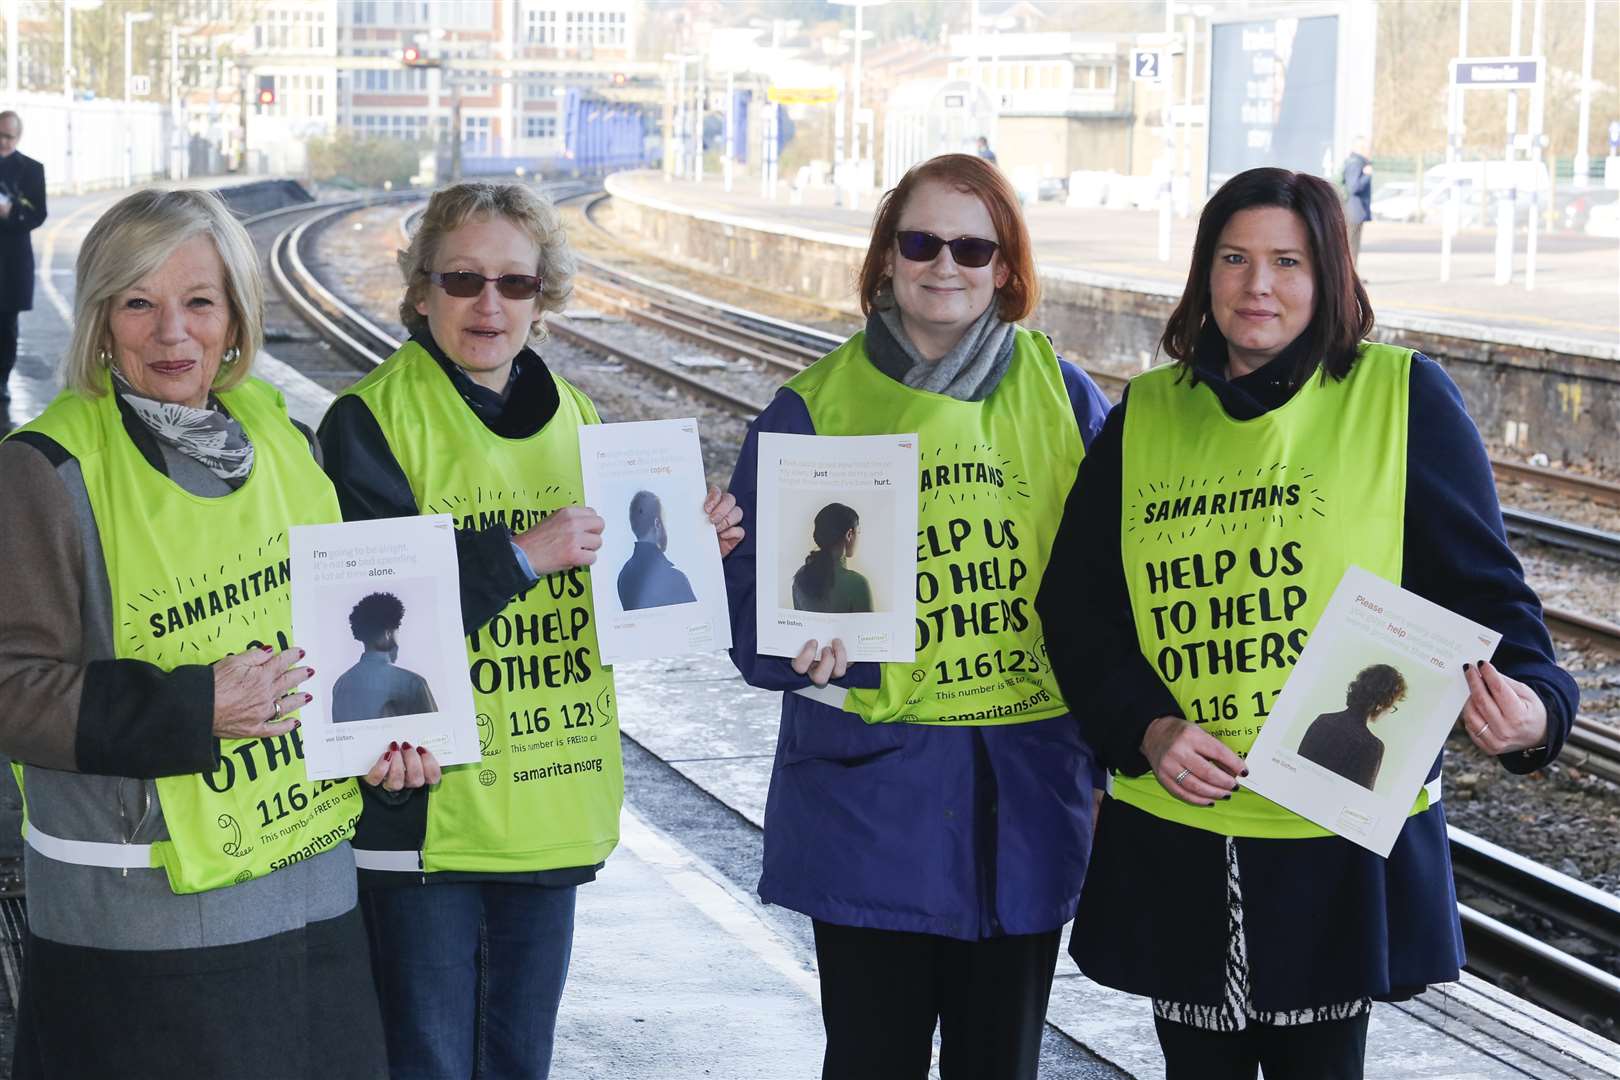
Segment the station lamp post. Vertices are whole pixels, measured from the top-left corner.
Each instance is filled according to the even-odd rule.
[[[126,107],[126,121],[124,125],[125,155],[123,182],[126,188],[133,184],[133,156],[134,126],[127,117],[127,107],[132,101],[133,76],[132,69],[132,28],[135,23],[150,21],[155,17],[152,12],[126,12],[123,17],[124,33],[123,69],[124,79],[124,100]]]
[[[830,0],[835,6],[846,6],[855,8],[854,55],[851,85],[851,114],[850,137],[851,159],[849,163],[850,207],[855,209],[859,208],[859,193],[863,185],[858,185],[854,176],[856,164],[862,160],[860,134],[861,110],[861,76],[863,39],[865,35],[863,14],[866,8],[883,4],[888,0]],[[875,122],[868,124],[868,142],[875,158]],[[870,174],[865,178],[870,181]]]

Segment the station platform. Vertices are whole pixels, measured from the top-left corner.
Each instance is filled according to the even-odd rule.
[[[561,1011],[554,1076],[609,1080],[795,1080],[819,1076],[822,1047],[818,987],[807,919],[756,899],[759,835],[777,730],[778,695],[747,687],[722,654],[619,666],[616,672],[629,784],[620,845],[594,883],[580,890],[572,968]],[[1507,1080],[1525,1077],[1620,1078],[1620,1048],[1472,978],[1398,1006],[1379,1005],[1373,1014],[1366,1075],[1374,1080]],[[1149,1003],[1099,986],[1079,974],[1065,953],[1058,956],[1048,1023],[1065,1038],[1042,1074],[1055,1080],[1162,1080]],[[94,202],[65,200],[46,227],[59,230],[36,240],[42,274],[54,282],[55,297],[22,316],[23,357],[13,383],[12,421],[20,424],[39,410],[57,390],[56,362],[66,345],[77,239],[94,219]],[[332,395],[271,355],[260,355],[256,372],[281,388],[299,419],[317,421]],[[15,822],[15,788],[2,785],[0,821]],[[13,824],[0,826],[0,853],[17,835]]]
[[[1460,232],[1454,242],[1451,282],[1439,282],[1441,235],[1439,226],[1373,221],[1363,228],[1360,270],[1381,325],[1420,327],[1458,337],[1580,352],[1603,358],[1620,358],[1620,240],[1572,233],[1542,233],[1539,237],[1534,291],[1525,288],[1525,234],[1517,236],[1513,281],[1495,285],[1495,230],[1475,229]],[[1197,217],[1173,218],[1170,261],[1157,260],[1157,211],[1075,208],[1044,202],[1025,207],[1042,274],[1082,274],[1090,281],[1137,291],[1179,296],[1197,228]],[[865,249],[878,193],[864,195],[858,209],[835,204],[842,197],[824,186],[793,192],[783,183],[775,200],[762,197],[758,183],[739,180],[728,193],[720,179],[668,180],[658,171],[615,173],[607,189],[617,197],[723,223]]]

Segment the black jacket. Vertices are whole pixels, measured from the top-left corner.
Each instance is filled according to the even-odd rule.
[[[41,163],[18,152],[0,159],[0,190],[13,200],[10,215],[0,220],[0,311],[30,310],[33,305],[34,279],[34,260],[30,232],[46,220],[47,212],[44,170]]]

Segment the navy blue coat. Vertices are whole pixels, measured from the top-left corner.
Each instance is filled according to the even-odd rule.
[[[1387,861],[1342,838],[1236,840],[1253,1002],[1261,1010],[1284,1010],[1370,998],[1408,997],[1427,984],[1455,980],[1464,958],[1442,803],[1408,819]],[[1527,773],[1553,760],[1567,737],[1579,700],[1575,683],[1556,665],[1538,601],[1506,541],[1489,461],[1455,385],[1438,365],[1419,355],[1411,367],[1402,586],[1503,634],[1494,665],[1532,687],[1548,708],[1547,748],[1500,758],[1509,771]],[[1110,798],[1104,802],[1092,861],[1069,950],[1089,978],[1124,991],[1187,1003],[1218,1004],[1223,996],[1227,933],[1223,836],[1169,822]],[[1122,436],[1126,401],[1114,409],[1083,463],[1037,604],[1055,671],[1069,701],[1088,693],[1095,711],[1085,729],[1107,765],[1131,776],[1149,771],[1140,743],[1151,720],[1182,711],[1139,648],[1123,570],[1120,543]],[[1289,353],[1242,379],[1224,380],[1225,342],[1207,335],[1197,359],[1199,374],[1234,418],[1252,419],[1290,399],[1282,378]]]
[[[811,685],[786,659],[756,655],[755,544],[752,530],[724,562],[733,630],[732,660],[750,684],[783,692],[782,719],[766,810],[761,898],[824,921],[849,926],[928,933],[966,940],[1052,931],[1071,918],[1086,868],[1092,831],[1092,790],[1102,781],[1075,718],[1069,715],[1023,724],[968,728],[866,723],[854,715],[790,692]],[[804,399],[784,388],[750,427],[729,488],[750,521],[756,520],[758,432],[815,433]],[[1061,364],[1081,437],[1089,444],[1107,410],[1107,403],[1090,379],[1071,364]],[[877,663],[853,664],[838,685],[875,688],[881,675]]]
[[[18,152],[0,159],[0,190],[13,200],[9,216],[0,220],[0,311],[32,310],[35,278],[35,266],[30,233],[46,220],[47,210],[44,171],[41,163]]]

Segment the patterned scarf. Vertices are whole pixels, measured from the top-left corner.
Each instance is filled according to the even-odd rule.
[[[234,489],[251,473],[254,459],[254,448],[237,421],[228,416],[213,395],[209,396],[207,408],[199,409],[182,404],[158,401],[138,394],[120,372],[113,370],[113,376],[119,395],[135,412],[160,442],[195,460]]]

